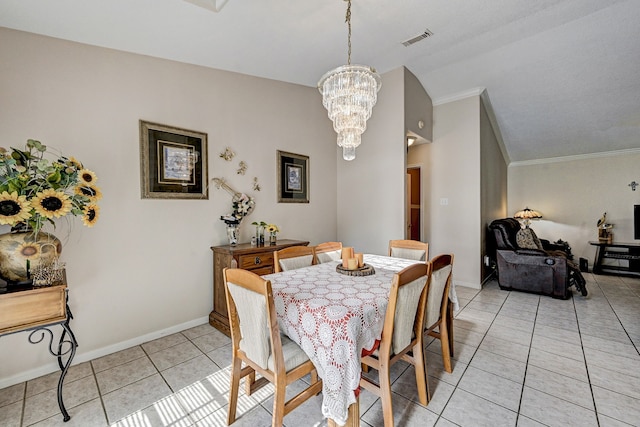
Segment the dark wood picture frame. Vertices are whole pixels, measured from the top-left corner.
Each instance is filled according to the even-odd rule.
[[[141,197],[145,199],[149,198],[172,199],[208,199],[207,134],[201,132],[140,120],[141,190]]]
[[[309,158],[308,156],[277,150],[277,169],[278,203],[309,203]]]

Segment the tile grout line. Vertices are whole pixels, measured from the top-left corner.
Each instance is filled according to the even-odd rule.
[[[472,361],[480,347],[482,343],[486,337],[491,327],[494,323],[499,313],[502,309],[506,301],[511,294],[511,290],[506,292],[510,292],[500,305],[500,309],[494,314],[493,318],[479,343],[472,355],[470,359],[460,377],[460,380],[456,383],[454,391],[449,398],[445,404],[443,408],[443,412],[446,407],[450,401],[452,396],[459,387],[460,381],[470,366]],[[491,403],[501,407],[509,411],[514,412],[514,411],[500,404],[487,399],[483,397],[467,391],[461,388],[459,388],[463,391]],[[483,289],[480,289],[480,291],[476,293],[466,306],[461,309],[460,312],[461,314],[467,306],[481,293]],[[453,423],[453,422],[443,417],[440,413],[436,423],[441,418]],[[519,411],[514,413],[516,413],[516,422],[517,422]],[[488,372],[481,369],[475,368],[483,371],[484,372]]]
[[[445,403],[444,403],[442,411],[438,415],[438,416],[434,425],[437,425],[440,419],[444,419],[449,422],[458,426],[458,424],[451,421],[443,417],[442,413],[443,413],[450,401],[453,395],[458,388],[459,382],[460,380],[457,381],[453,391]],[[459,310],[458,314],[454,314],[453,318],[455,319],[459,314],[463,312],[466,307],[482,292],[482,285],[481,288],[469,301],[466,305]],[[486,330],[478,346],[479,347],[486,334]],[[452,322],[452,329],[456,329],[453,325],[454,322]],[[464,374],[464,371],[460,378],[461,379]],[[450,355],[451,359],[454,357]],[[467,367],[471,364],[467,364]],[[471,361],[473,359],[472,355]],[[434,339],[432,342],[436,340]]]
[[[639,356],[640,354],[640,350],[632,339],[619,316],[617,312],[613,306],[604,289],[600,285],[596,278],[594,277],[595,281],[597,285],[600,289],[604,297],[615,316],[618,321],[623,329],[627,337],[636,350]],[[622,279],[622,283],[628,288],[628,286]]]
[[[598,427],[600,426],[599,414],[595,398],[593,391],[593,387],[590,376],[589,372],[589,368],[582,338],[582,332],[580,328],[580,321],[577,308],[576,307],[575,298],[572,302],[576,316],[576,320],[578,327],[578,333],[580,340],[580,344],[582,351],[589,387],[591,394],[594,407],[594,411]],[[604,293],[596,280],[595,282],[599,289]]]
[[[98,396],[104,417],[105,421],[106,421],[107,425],[110,425],[109,420],[107,413],[106,408],[103,397],[103,394],[100,388],[92,361],[89,361],[89,366],[90,366],[94,381],[95,381],[97,392],[98,390]]]
[[[539,296],[536,308],[532,331],[527,354],[527,359],[525,363],[525,368],[524,375],[522,381],[521,392],[518,407],[517,413],[516,424],[520,418],[521,414],[522,403],[524,392],[527,375],[531,350],[537,324],[538,315],[540,307],[540,298]],[[533,420],[542,424],[544,424],[537,420]]]
[[[25,381],[24,384],[21,413],[20,418],[20,424],[18,425],[22,426],[24,423],[25,412],[26,408],[27,392],[27,385],[28,381]]]

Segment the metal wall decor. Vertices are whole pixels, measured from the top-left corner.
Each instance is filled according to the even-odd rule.
[[[226,147],[224,151],[218,155],[218,156],[226,161],[231,161],[235,155],[235,154],[231,149],[230,147]]]

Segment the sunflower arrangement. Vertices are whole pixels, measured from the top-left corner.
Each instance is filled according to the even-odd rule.
[[[81,216],[84,225],[91,227],[95,224],[99,216],[99,208],[97,203],[102,197],[101,191],[95,184],[97,178],[94,172],[84,167],[80,161],[72,157],[59,156],[52,161],[46,158],[47,147],[37,140],[28,139],[25,151],[14,148],[9,151],[0,146],[0,225],[9,225],[22,228],[26,225],[36,233],[48,222],[55,226],[54,220],[68,215]]]
[[[265,231],[269,232],[271,235],[275,235],[276,233],[280,231],[277,225],[273,224],[268,224],[265,229]]]

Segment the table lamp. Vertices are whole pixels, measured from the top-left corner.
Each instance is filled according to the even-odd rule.
[[[519,211],[514,214],[514,218],[518,219],[522,223],[524,224],[525,228],[529,228],[530,222],[531,224],[531,219],[537,219],[542,218],[542,214],[534,210],[532,210],[527,207],[520,211]]]

